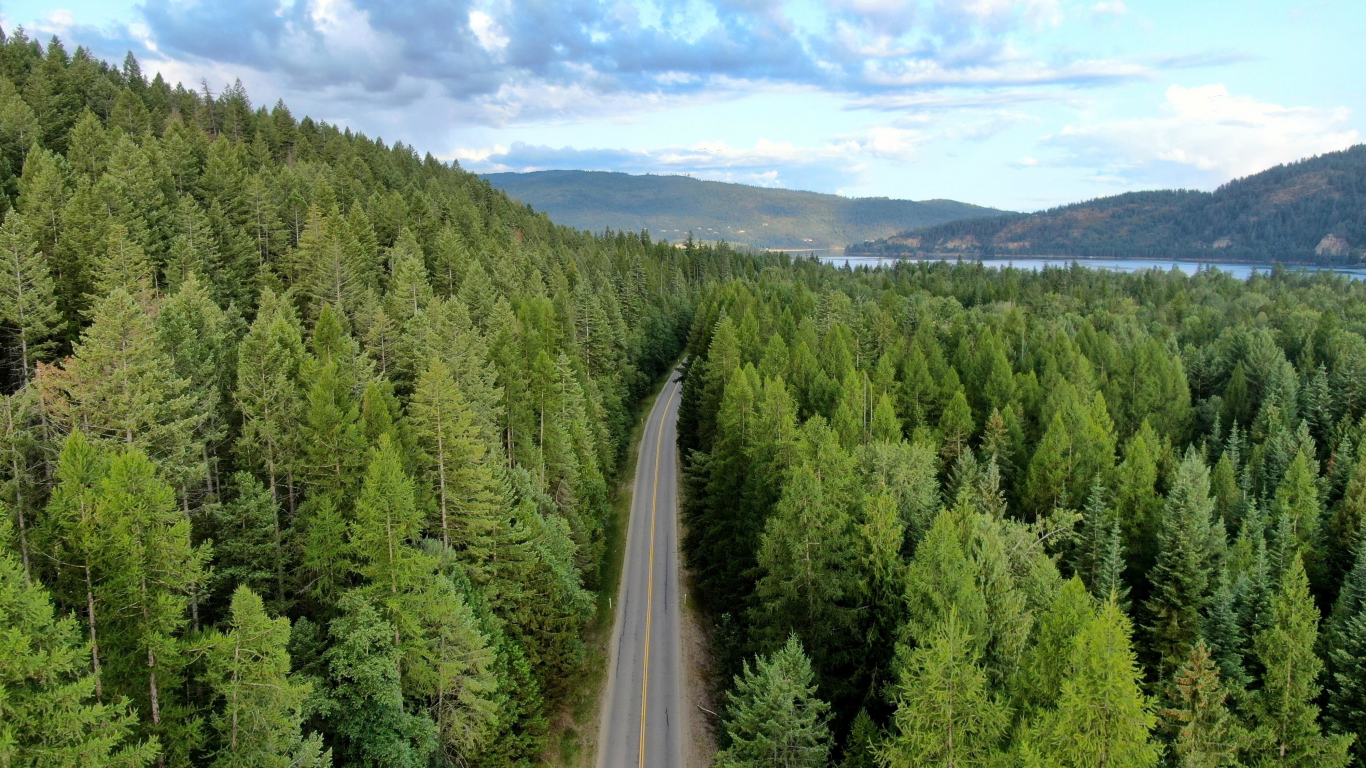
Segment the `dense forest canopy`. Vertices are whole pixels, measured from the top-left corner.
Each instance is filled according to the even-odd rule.
[[[709,291],[696,310],[679,418],[686,463],[686,554],[714,629],[714,647],[725,688],[720,766],[757,766],[1361,766],[1366,753],[1354,735],[1366,732],[1366,449],[1366,282],[1277,271],[1242,282],[1218,271],[1121,274],[1076,267],[1035,272],[932,261],[855,271],[803,261]]]
[[[583,662],[580,629],[593,617],[610,487],[620,465],[636,402],[680,353],[702,285],[756,274],[763,263],[722,248],[678,248],[629,233],[591,235],[557,226],[466,172],[411,150],[252,103],[239,83],[216,95],[145,77],[132,55],[119,67],[11,32],[0,46],[0,330],[5,365],[0,413],[0,766],[317,766],[530,765],[544,748],[548,715]]]
[[[1186,190],[1135,192],[1069,205],[1030,215],[1013,215],[953,222],[851,246],[849,252],[890,255],[961,254],[983,256],[1041,255],[1178,258],[1233,261],[1241,260],[1311,264],[1356,264],[1366,259],[1366,144],[1326,154],[1231,181],[1212,193]]]

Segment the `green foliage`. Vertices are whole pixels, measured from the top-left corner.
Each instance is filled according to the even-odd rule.
[[[1336,200],[1356,200],[1366,152],[1359,146],[1276,167],[1233,182],[1212,193],[1183,190],[1131,192],[1026,215],[1017,214],[953,222],[915,231],[913,238],[903,234],[853,248],[850,252],[904,255],[958,251],[968,256],[1037,254],[1116,257],[1161,255],[1172,258],[1207,259],[1211,243],[1221,248],[1221,258],[1254,261],[1281,259],[1303,263],[1353,263],[1355,254],[1317,253],[1325,232],[1334,232],[1353,244],[1365,241],[1360,221],[1336,207]],[[1308,177],[1323,180],[1313,193],[1297,194],[1292,204],[1280,206],[1277,227],[1258,226],[1253,212],[1305,184]]]
[[[991,695],[986,673],[979,664],[980,655],[953,610],[927,642],[909,653],[902,663],[896,693],[897,709],[893,719],[898,734],[881,748],[882,763],[893,768],[908,766],[966,766],[991,764],[1009,722],[1009,710]]]
[[[830,747],[827,720],[828,705],[816,697],[812,669],[796,636],[791,636],[783,646],[769,657],[756,659],[753,668],[746,662],[742,676],[735,677],[734,690],[728,693],[723,725],[729,746],[716,755],[713,764],[719,768],[756,768],[760,766],[781,765],[796,768],[819,768],[826,765]]]
[[[239,587],[233,594],[227,632],[211,639],[206,660],[206,680],[223,703],[212,722],[217,735],[217,750],[213,765],[227,768],[241,766],[306,766],[310,768],[330,765],[330,755],[316,734],[305,738],[301,732],[304,704],[310,693],[309,685],[290,678],[290,660],[286,647],[290,632],[287,618],[269,618],[260,597],[246,587]]]
[[[1254,765],[1346,766],[1350,759],[1348,751],[1353,739],[1350,735],[1323,736],[1318,721],[1319,708],[1313,703],[1321,689],[1317,682],[1324,665],[1312,651],[1317,639],[1319,616],[1310,597],[1307,577],[1300,557],[1296,554],[1280,581],[1280,586],[1271,603],[1270,626],[1254,637],[1254,652],[1264,668],[1263,687],[1252,699],[1250,710],[1253,727],[1249,760]]]
[[[51,600],[43,588],[26,577],[17,560],[6,551],[0,551],[0,684],[0,764],[38,766],[90,765],[138,767],[153,763],[159,748],[155,739],[135,743],[133,735],[136,720],[125,698],[101,703],[96,695],[96,677],[86,666],[87,649],[81,644],[75,620],[56,616]],[[0,539],[9,539],[10,530],[8,524],[0,522]]]

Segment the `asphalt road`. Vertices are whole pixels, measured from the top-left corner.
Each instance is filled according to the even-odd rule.
[[[682,709],[682,683],[680,659],[681,604],[678,579],[676,432],[680,382],[676,371],[655,401],[645,428],[638,459],[622,577],[616,600],[617,606],[597,768],[681,768],[688,716]]]

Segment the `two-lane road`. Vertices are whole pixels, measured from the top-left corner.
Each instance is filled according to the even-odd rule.
[[[676,422],[680,382],[676,371],[657,398],[647,422],[639,453],[615,625],[597,761],[597,768],[681,768],[688,715],[683,711],[680,654],[681,602],[679,596],[677,526]]]

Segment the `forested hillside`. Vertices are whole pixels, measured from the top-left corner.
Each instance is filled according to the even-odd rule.
[[[980,256],[1053,255],[1104,257],[1141,257],[1263,261],[1311,264],[1356,264],[1366,259],[1366,144],[1319,156],[1229,182],[1212,193],[1178,190],[1127,193],[1035,213],[953,222],[849,247],[849,252],[889,255],[963,254]]]
[[[723,249],[679,249],[626,233],[594,237],[557,226],[472,175],[402,147],[252,104],[239,84],[216,95],[145,77],[131,55],[120,68],[15,33],[0,45],[0,316],[5,366],[0,411],[0,766],[321,766],[528,765],[538,761],[550,711],[581,664],[580,630],[593,616],[607,504],[637,400],[681,351],[699,285],[752,273],[756,262]]]
[[[680,414],[679,441],[686,454],[686,554],[715,627],[714,645],[725,690],[720,766],[858,766],[1360,766],[1366,751],[1353,735],[1366,732],[1366,420],[1366,283],[1277,272],[1242,283],[1218,272],[1125,274],[1083,269],[997,270],[935,262],[869,273],[800,262],[711,292],[696,312]]]
[[[850,198],[834,195],[702,180],[691,177],[557,170],[536,172],[488,174],[485,178],[509,195],[548,213],[558,223],[592,231],[608,228],[643,231],[681,243],[690,234],[700,240],[746,244],[757,248],[824,249],[891,235],[904,230],[972,217],[994,216],[1000,211],[949,200],[910,201],[881,198]]]

